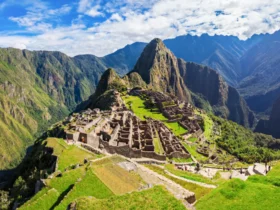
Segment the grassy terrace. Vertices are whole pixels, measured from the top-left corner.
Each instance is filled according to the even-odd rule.
[[[139,192],[135,192],[121,196],[117,196],[104,200],[98,200],[91,198],[85,197],[77,200],[77,210],[112,210],[110,209],[119,210],[127,209],[140,210],[144,209],[157,210],[175,210],[173,209],[180,210],[184,210],[185,208],[181,202],[177,200],[165,189],[161,186],[156,186],[151,189]]]
[[[240,210],[246,209],[259,210],[266,210],[279,209],[280,183],[280,165],[278,162],[268,174],[267,176],[262,176],[256,175],[249,177],[248,181],[244,181],[237,179],[233,179],[221,185],[219,188],[215,189],[210,193],[201,199],[196,205],[196,210]]]
[[[114,161],[110,162],[110,158],[109,160],[108,158],[109,162],[102,162],[105,163],[100,165],[97,161],[97,165],[95,164],[94,163],[92,167],[94,172],[97,176],[114,194],[119,195],[138,190],[143,182],[140,176],[137,174],[133,172],[129,172],[114,163]]]
[[[153,140],[154,145],[155,149],[155,151],[157,154],[161,154],[160,155],[165,153],[162,145],[160,141],[160,138],[158,137],[158,133],[157,135]]]
[[[58,170],[63,171],[68,167],[72,165],[80,163],[84,163],[83,162],[85,158],[90,159],[94,159],[102,157],[102,155],[95,155],[79,148],[73,145],[70,146],[65,143],[64,140],[60,139],[53,138],[49,138],[45,141],[47,142],[47,146],[50,147],[54,148],[54,155],[58,155]]]
[[[196,110],[195,109],[195,114],[199,115],[203,118],[204,122],[204,130],[205,128],[204,134],[206,138],[206,139],[210,140],[211,138],[212,130],[214,122],[213,121],[207,114],[204,114],[200,113]]]
[[[208,188],[205,188],[196,184],[190,183],[173,177],[168,175],[164,172],[164,169],[158,167],[153,165],[144,165],[148,168],[154,171],[155,172],[160,174],[171,180],[180,185],[186,189],[195,193],[196,199],[200,199],[201,198],[207,194],[212,190]]]
[[[190,145],[184,142],[182,142],[182,144],[188,151],[193,157],[199,161],[203,161],[207,160],[207,157],[204,156],[196,151],[197,145]]]
[[[213,181],[201,175],[192,173],[187,171],[184,171],[176,169],[174,165],[170,164],[169,164],[165,166],[165,169],[175,175],[180,177],[195,181],[209,184],[216,184]]]
[[[55,209],[59,210],[63,210],[67,209],[67,206],[74,200],[80,197],[87,196],[92,196],[96,198],[101,199],[107,198],[114,195],[110,189],[102,183],[102,181],[93,173],[91,169],[90,168],[87,172],[85,177],[80,182],[76,184],[62,201]]]
[[[171,122],[173,123],[167,122],[168,119],[161,114],[158,109],[153,109],[153,110],[145,108],[144,102],[145,101],[140,98],[136,96],[127,96],[129,95],[125,96],[124,95],[123,99],[127,107],[129,108],[129,105],[128,105],[131,101],[132,105],[131,106],[132,110],[135,114],[138,117],[142,120],[146,120],[145,119],[144,117],[148,117],[152,118],[156,120],[161,120],[168,128],[172,130],[174,134],[178,136],[187,132],[188,131],[181,126],[180,126],[178,122]]]

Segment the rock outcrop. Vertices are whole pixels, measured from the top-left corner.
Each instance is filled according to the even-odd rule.
[[[255,130],[257,132],[259,132],[271,135],[276,138],[280,138],[280,131],[279,127],[280,123],[280,97],[279,97],[274,104],[271,112],[269,120],[260,120]]]

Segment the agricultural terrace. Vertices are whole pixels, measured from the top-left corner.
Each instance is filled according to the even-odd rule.
[[[130,106],[135,115],[141,119],[141,120],[145,120],[145,117],[148,117],[153,119],[162,121],[168,128],[172,130],[175,135],[178,136],[187,132],[187,130],[181,126],[178,122],[166,122],[169,120],[165,117],[164,117],[162,113],[160,113],[158,108],[149,109],[145,108],[144,100],[137,96],[133,96],[127,95],[123,97],[123,99],[127,108],[130,108]]]
[[[182,203],[176,199],[165,189],[161,186],[155,186],[153,188],[139,192],[135,192],[125,195],[112,197],[108,199],[102,200],[96,200],[92,198],[85,197],[77,200],[77,210],[109,210],[113,209],[115,210],[132,209],[136,210],[149,209],[158,210],[162,209],[171,210],[175,209],[178,210],[182,210],[186,209]]]
[[[52,147],[54,150],[54,155],[58,156],[58,170],[63,171],[68,167],[76,164],[83,163],[84,159],[88,159],[91,160],[102,157],[102,155],[96,155],[89,152],[83,149],[81,149],[73,145],[67,145],[63,139],[52,138],[48,138],[46,141],[48,147]]]
[[[143,182],[141,178],[137,173],[133,172],[129,172],[118,165],[118,163],[121,163],[122,159],[111,158],[107,158],[96,162],[92,165],[93,170],[97,176],[114,194],[119,195],[127,193],[138,190],[144,182]]]

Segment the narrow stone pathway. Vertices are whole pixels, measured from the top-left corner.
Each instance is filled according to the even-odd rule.
[[[146,183],[154,185],[162,185],[166,187],[166,189],[178,199],[181,200],[187,209],[194,210],[195,208],[191,205],[193,204],[190,204],[195,202],[195,194],[192,192],[187,190],[181,186],[169,179],[151,170],[144,166],[139,164],[136,162],[132,160],[127,160],[133,163],[137,166],[137,172]]]

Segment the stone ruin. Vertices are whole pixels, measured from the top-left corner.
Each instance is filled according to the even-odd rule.
[[[199,115],[195,115],[194,112],[194,108],[190,103],[186,102],[182,102],[175,98],[165,94],[159,92],[148,90],[136,89],[132,89],[129,94],[136,96],[149,98],[148,99],[151,101],[157,106],[162,114],[167,118],[169,122],[178,122],[181,126],[187,130],[188,130],[188,134],[192,134],[192,136],[196,137],[200,137],[203,133],[203,132],[199,124],[203,122],[203,120]]]
[[[81,142],[95,148],[105,150],[109,153],[113,154],[117,153],[132,158],[148,158],[163,161],[167,158],[189,158],[190,155],[180,142],[178,138],[161,122],[150,119],[141,120],[134,115],[134,113],[128,110],[123,103],[117,103],[113,105],[111,110],[107,111],[101,111],[98,109],[89,109],[79,114],[74,114],[64,122],[65,126],[64,130],[67,141]],[[156,153],[155,148],[155,138],[159,138],[161,146],[164,150],[163,154]]]

